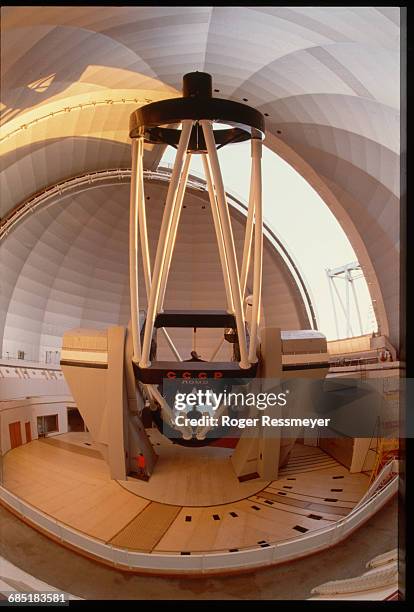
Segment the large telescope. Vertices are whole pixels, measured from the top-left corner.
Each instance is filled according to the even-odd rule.
[[[212,97],[212,76],[202,72],[193,72],[183,76],[183,97],[147,104],[132,113],[130,120],[130,136],[132,140],[132,167],[130,209],[130,266],[131,322],[133,349],[133,365],[137,380],[145,385],[149,396],[159,403],[165,421],[172,423],[172,410],[162,393],[163,379],[250,379],[257,373],[261,296],[263,250],[262,188],[261,183],[261,151],[265,128],[263,115],[255,109],[241,103]],[[192,155],[201,155],[203,162],[226,296],[226,309],[222,311],[164,311],[165,295]],[[242,264],[239,271],[229,209],[217,152],[218,148],[247,140],[251,141],[251,183]],[[171,145],[177,149],[166,199],[156,252],[153,271],[149,255],[143,172],[144,143],[155,145]],[[199,358],[196,351],[192,350],[190,359],[183,359],[168,332],[167,327],[189,327],[195,335],[198,328],[222,328],[228,332],[224,337],[235,344],[234,353],[237,361],[223,362],[214,361],[214,356]],[[145,282],[147,309],[144,324],[140,325],[140,298],[138,290],[138,260],[141,256]],[[156,354],[156,337],[158,329],[163,333],[172,352],[172,361],[158,361]],[[245,295],[248,270],[253,251],[253,291],[249,301]],[[188,428],[182,431],[185,439],[193,437]]]

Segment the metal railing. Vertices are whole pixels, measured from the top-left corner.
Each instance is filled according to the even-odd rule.
[[[166,572],[183,572],[204,573],[220,570],[224,571],[259,567],[276,564],[319,551],[339,543],[379,510],[398,491],[398,477],[396,473],[387,484],[376,491],[382,471],[369,490],[373,493],[367,498],[360,501],[349,514],[333,524],[311,532],[305,535],[271,543],[265,547],[246,547],[233,552],[228,550],[208,551],[199,551],[195,554],[182,555],[176,551],[159,551],[151,553],[133,552],[119,548],[93,538],[68,526],[63,524],[20,499],[0,485],[0,502],[61,541],[119,568]]]
[[[367,491],[361,499],[356,505],[353,510],[355,510],[363,505],[378,492],[384,487],[393,476],[398,474],[398,462],[396,459],[392,459],[384,466],[375,479],[369,487]]]

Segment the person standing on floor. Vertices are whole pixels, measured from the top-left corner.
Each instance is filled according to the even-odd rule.
[[[147,477],[146,466],[146,461],[145,457],[143,453],[139,453],[138,457],[136,457],[138,470],[138,474],[142,477],[145,478]]]

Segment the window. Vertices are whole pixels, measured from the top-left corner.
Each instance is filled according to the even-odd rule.
[[[52,415],[45,415],[37,417],[37,427],[39,436],[43,436],[48,433],[57,432],[59,431],[58,424],[58,414]]]

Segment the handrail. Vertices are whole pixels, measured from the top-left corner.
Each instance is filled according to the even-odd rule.
[[[390,474],[398,474],[398,460],[392,459],[384,465],[382,469],[359,502],[356,505],[353,510],[354,510],[361,506],[369,499],[378,491],[382,489],[381,484],[384,479]],[[393,464],[397,464],[396,466]]]
[[[109,545],[63,524],[15,496],[4,487],[0,485],[0,500],[33,523],[52,534],[59,539],[118,567],[132,568],[170,572],[190,571],[202,573],[220,569],[227,570],[256,567],[279,563],[329,547],[342,540],[388,501],[398,491],[398,475],[396,474],[388,483],[361,504],[354,507],[349,514],[333,524],[311,532],[305,535],[271,543],[266,548],[246,547],[234,552],[228,550],[200,551],[194,554],[183,556],[175,551],[159,551],[148,553],[136,551],[132,552]]]

